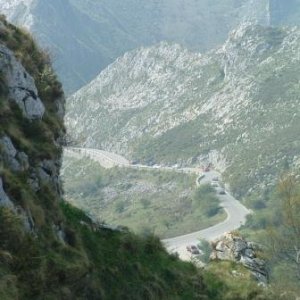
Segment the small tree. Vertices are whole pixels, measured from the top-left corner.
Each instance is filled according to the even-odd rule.
[[[274,258],[283,261],[288,262],[290,266],[294,269],[297,280],[300,281],[300,189],[294,176],[289,176],[283,179],[282,179],[279,185],[279,193],[281,201],[280,212],[276,217],[281,219],[281,224],[280,228],[273,228],[269,229],[269,234],[271,249]]]

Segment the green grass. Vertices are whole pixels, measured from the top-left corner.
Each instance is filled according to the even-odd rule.
[[[23,233],[21,222],[12,213],[7,210],[0,209],[1,221],[0,227],[1,245],[1,250],[9,252],[10,262],[3,263],[4,254],[0,253],[0,282],[2,299],[14,299],[15,294],[20,299],[70,299],[170,299],[183,299],[188,298],[195,299],[205,291],[199,270],[190,264],[180,262],[174,257],[169,256],[162,247],[158,239],[152,236],[142,239],[130,233],[121,233],[102,230],[92,231],[93,225],[83,213],[62,202],[61,208],[65,217],[65,231],[68,244],[64,245],[55,240],[53,234],[47,238],[40,235],[36,238]],[[80,225],[79,221],[85,221],[84,225]],[[10,284],[10,290],[6,286]]]
[[[267,290],[265,295],[261,293],[261,289],[253,280],[251,273],[242,266],[233,262],[223,262],[214,262],[210,263],[206,269],[207,272],[204,277],[206,283],[208,284],[212,298],[217,296],[219,294],[223,294],[221,299],[226,300],[251,300],[268,299],[269,296],[271,300],[272,299],[279,299],[279,296],[273,294],[271,290]]]
[[[217,207],[219,202],[212,187],[196,189],[196,175],[181,174],[173,171],[145,170],[137,170],[126,168],[105,169],[96,163],[87,159],[78,160],[65,157],[63,178],[65,191],[65,196],[68,201],[93,215],[99,220],[115,225],[123,225],[138,233],[151,232],[161,237],[171,237],[196,231],[213,225],[225,219],[225,212]]]

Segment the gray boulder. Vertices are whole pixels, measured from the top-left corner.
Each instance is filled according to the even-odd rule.
[[[42,183],[46,183],[46,184],[51,182],[51,177],[49,173],[44,170],[46,169],[44,169],[40,167],[37,169],[39,178],[40,179]]]
[[[226,260],[235,262],[240,263],[250,270],[254,277],[262,284],[267,284],[268,280],[268,273],[265,261],[257,257],[257,252],[261,248],[256,244],[251,242],[247,242],[244,238],[234,233],[227,233],[217,240],[212,243],[213,250],[210,259],[213,260]]]
[[[29,119],[40,119],[43,117],[45,110],[44,106],[38,95],[37,89],[35,85],[34,80],[30,75],[24,68],[21,63],[17,60],[12,52],[5,46],[0,44],[0,68],[5,75],[8,88],[9,92],[9,96],[10,100],[16,102],[23,112],[24,116]]]
[[[62,196],[63,192],[62,184],[59,176],[59,172],[61,163],[59,160],[43,160],[42,162],[41,160],[39,167],[36,169],[40,182],[44,184],[51,184],[54,189],[56,193],[60,196]]]
[[[4,159],[9,166],[13,171],[20,171],[21,167],[20,164],[16,158],[17,152],[17,151],[13,144],[11,140],[8,136],[5,136],[0,139],[0,145],[1,149],[0,149],[3,155]]]
[[[0,178],[0,207],[3,207],[14,208],[14,205],[13,204],[5,192],[3,188],[3,184],[1,176]]]
[[[27,181],[32,190],[36,192],[40,190],[40,187],[39,180],[36,174],[35,173],[31,173],[31,174]]]
[[[16,157],[17,157],[18,160],[21,166],[22,170],[28,170],[30,165],[29,164],[29,160],[27,154],[23,152],[18,152]]]
[[[8,136],[5,136],[0,139],[0,146],[1,146],[4,153],[9,156],[14,158],[16,156],[17,152],[17,151],[14,146],[11,140]]]

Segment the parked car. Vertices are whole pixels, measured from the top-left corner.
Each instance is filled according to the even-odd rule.
[[[220,195],[225,195],[226,193],[224,189],[221,189],[219,192]]]
[[[211,186],[216,188],[219,187],[218,183],[213,182],[212,181]]]
[[[197,248],[195,248],[191,250],[191,253],[195,255],[199,255],[200,253],[199,249]]]
[[[190,245],[186,246],[187,251],[192,253],[193,254],[200,254],[199,249],[198,250],[197,246],[193,245]]]
[[[213,176],[212,181],[217,181],[215,182],[219,181],[219,178],[218,177],[214,177]]]

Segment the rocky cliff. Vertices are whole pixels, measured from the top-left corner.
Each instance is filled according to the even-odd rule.
[[[1,123],[0,128],[0,187],[1,193],[0,206],[9,207],[23,218],[24,224],[29,231],[34,231],[45,222],[50,222],[47,215],[39,215],[45,193],[50,193],[46,197],[53,198],[53,202],[58,202],[62,196],[62,189],[59,174],[61,162],[62,143],[65,131],[63,123],[65,99],[60,85],[53,74],[47,55],[39,50],[30,36],[18,29],[7,25],[6,20],[0,20],[0,69],[1,79],[0,108]],[[53,227],[58,220],[52,219]]]

